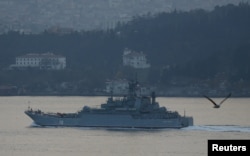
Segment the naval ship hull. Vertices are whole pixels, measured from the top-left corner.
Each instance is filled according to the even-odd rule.
[[[36,124],[42,126],[48,126],[75,127],[95,127],[118,128],[157,128],[181,128],[194,125],[193,124],[193,118],[191,117],[183,117],[164,119],[151,119],[135,118],[129,114],[99,114],[91,113],[81,114],[81,116],[63,117],[64,116],[45,114],[38,114],[31,111],[25,111],[25,112],[35,123]]]

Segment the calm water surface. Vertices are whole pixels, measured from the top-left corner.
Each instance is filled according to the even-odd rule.
[[[171,110],[176,110],[181,114],[189,115],[194,117],[194,126],[182,129],[146,130],[132,129],[134,130],[124,129],[73,128],[64,128],[48,127],[44,128],[32,126],[32,120],[25,115],[24,111],[28,106],[46,111],[57,112],[75,112],[80,109],[85,105],[96,107],[100,104],[106,101],[106,97],[27,97],[0,97],[0,156],[17,156],[21,155],[26,156],[95,156],[164,156],[207,156],[207,139],[250,139],[250,98],[232,98],[225,102],[220,109],[214,109],[211,103],[203,98],[158,98],[157,100],[161,105],[166,107]],[[213,99],[219,102],[220,98]]]

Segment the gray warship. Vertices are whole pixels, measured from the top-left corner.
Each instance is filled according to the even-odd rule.
[[[101,104],[100,108],[92,108],[88,106],[84,106],[81,110],[75,113],[47,113],[40,110],[33,110],[32,108],[28,108],[25,112],[34,122],[37,125],[42,126],[46,126],[79,127],[93,127],[116,128],[145,128],[149,129],[170,128],[181,128],[191,126],[193,125],[193,117],[181,116],[178,112],[174,111],[169,111],[164,107],[160,107],[158,102],[156,102],[156,96],[154,92],[152,92],[151,96],[138,96],[136,93],[136,89],[138,85],[138,81],[130,81],[128,94],[119,99],[115,98],[111,95],[108,99],[106,103]]]

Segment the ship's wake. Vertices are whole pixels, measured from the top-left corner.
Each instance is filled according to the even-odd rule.
[[[228,125],[193,125],[195,126],[190,126],[185,128],[181,128],[181,130],[192,131],[202,131],[219,132],[243,132],[250,133],[250,126],[229,125]],[[173,130],[172,128],[154,129],[135,128],[115,128],[93,127],[77,127],[77,129],[86,130],[96,130],[105,129],[111,131],[148,131],[169,130]],[[57,126],[42,126],[35,124],[37,123],[33,123],[28,127],[33,128],[57,128]]]
[[[250,127],[241,126],[235,125],[194,125],[196,126],[192,126],[188,127],[182,129],[184,130],[193,131],[203,131],[220,132],[249,132],[250,134]]]

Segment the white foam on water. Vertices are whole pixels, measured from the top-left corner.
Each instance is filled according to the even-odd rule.
[[[196,131],[194,130],[200,131],[204,131],[221,132],[249,132],[250,134],[250,127],[246,127],[234,125],[194,125],[196,126],[192,126],[185,128],[183,128],[183,130],[187,130]]]
[[[41,126],[37,124],[35,122],[31,123],[32,124],[28,127],[41,127]]]

